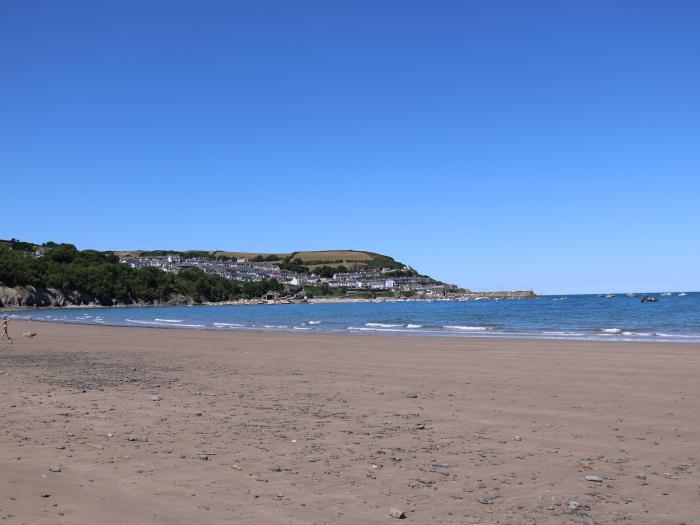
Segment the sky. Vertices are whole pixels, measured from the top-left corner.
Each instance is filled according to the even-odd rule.
[[[350,1],[44,1],[6,0],[0,4],[0,238],[75,243],[80,249],[217,249],[269,252],[334,249],[368,250],[388,254],[436,278],[476,290],[533,289],[539,293],[583,293],[700,289],[700,4],[694,0],[643,1]]]

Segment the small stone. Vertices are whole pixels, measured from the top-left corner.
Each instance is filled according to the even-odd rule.
[[[62,466],[57,464],[53,464],[55,465],[51,465],[49,468],[50,471],[53,472],[57,473],[62,471]]]
[[[638,478],[638,479],[642,480],[646,480],[647,477],[645,473],[641,473],[637,476]]]
[[[153,394],[149,396],[149,399],[152,401],[159,401],[162,399],[161,396],[160,396],[156,394]]]
[[[200,417],[204,414],[203,413],[202,411],[198,411],[197,413],[196,411],[196,416]]]
[[[603,480],[603,478],[599,476],[591,475],[589,475],[584,478],[588,481],[597,482],[602,482]]]
[[[568,502],[568,506],[573,510],[577,510],[580,506],[581,505],[577,502],[572,500]]]
[[[410,393],[406,394],[406,398],[412,399],[416,399],[418,396],[419,395],[415,392],[408,392]]]
[[[627,496],[623,496],[625,497],[622,497],[622,501],[626,504],[633,502],[633,498]]]
[[[200,460],[207,461],[209,460],[209,455],[207,454],[201,454],[198,456]]]
[[[518,442],[522,441],[522,437],[517,435],[513,437],[513,441]]]
[[[479,497],[478,500],[480,503],[485,505],[490,504],[493,502],[493,498],[489,496],[483,495]]]
[[[394,508],[390,508],[389,511],[389,515],[394,518],[399,519],[404,519],[407,517],[404,511]]]

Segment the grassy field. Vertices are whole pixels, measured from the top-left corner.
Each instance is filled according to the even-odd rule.
[[[348,268],[353,268],[369,266],[374,262],[380,260],[388,266],[395,266],[399,264],[389,257],[371,252],[348,250],[303,251],[288,253],[271,253],[226,251],[224,250],[207,252],[214,256],[222,256],[240,258],[251,260],[259,256],[266,258],[271,255],[276,255],[278,259],[265,261],[272,263],[283,263],[287,258],[298,259],[312,270],[325,265],[335,267],[342,265]],[[111,252],[119,256],[140,256],[146,251],[134,250],[132,251],[119,251]]]

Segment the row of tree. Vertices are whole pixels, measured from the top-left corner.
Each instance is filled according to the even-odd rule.
[[[153,268],[134,269],[121,263],[115,255],[90,250],[78,251],[74,245],[48,243],[42,246],[43,255],[37,256],[26,245],[0,241],[0,283],[9,287],[30,285],[39,288],[55,288],[65,293],[78,292],[94,296],[102,305],[165,302],[180,296],[196,302],[220,301],[259,297],[270,291],[280,291],[284,288],[277,280],[271,279],[258,282],[236,282],[220,276],[208,274],[197,268],[189,269],[176,274]]]

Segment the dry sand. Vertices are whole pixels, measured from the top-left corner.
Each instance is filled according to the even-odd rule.
[[[389,508],[405,511],[408,523],[593,524],[700,524],[700,345],[686,345],[244,333],[77,326],[11,321],[12,345],[0,341],[0,522],[33,524],[258,523],[393,523]],[[29,329],[39,334],[31,340],[20,335]],[[586,481],[588,475],[602,477],[602,482]]]

